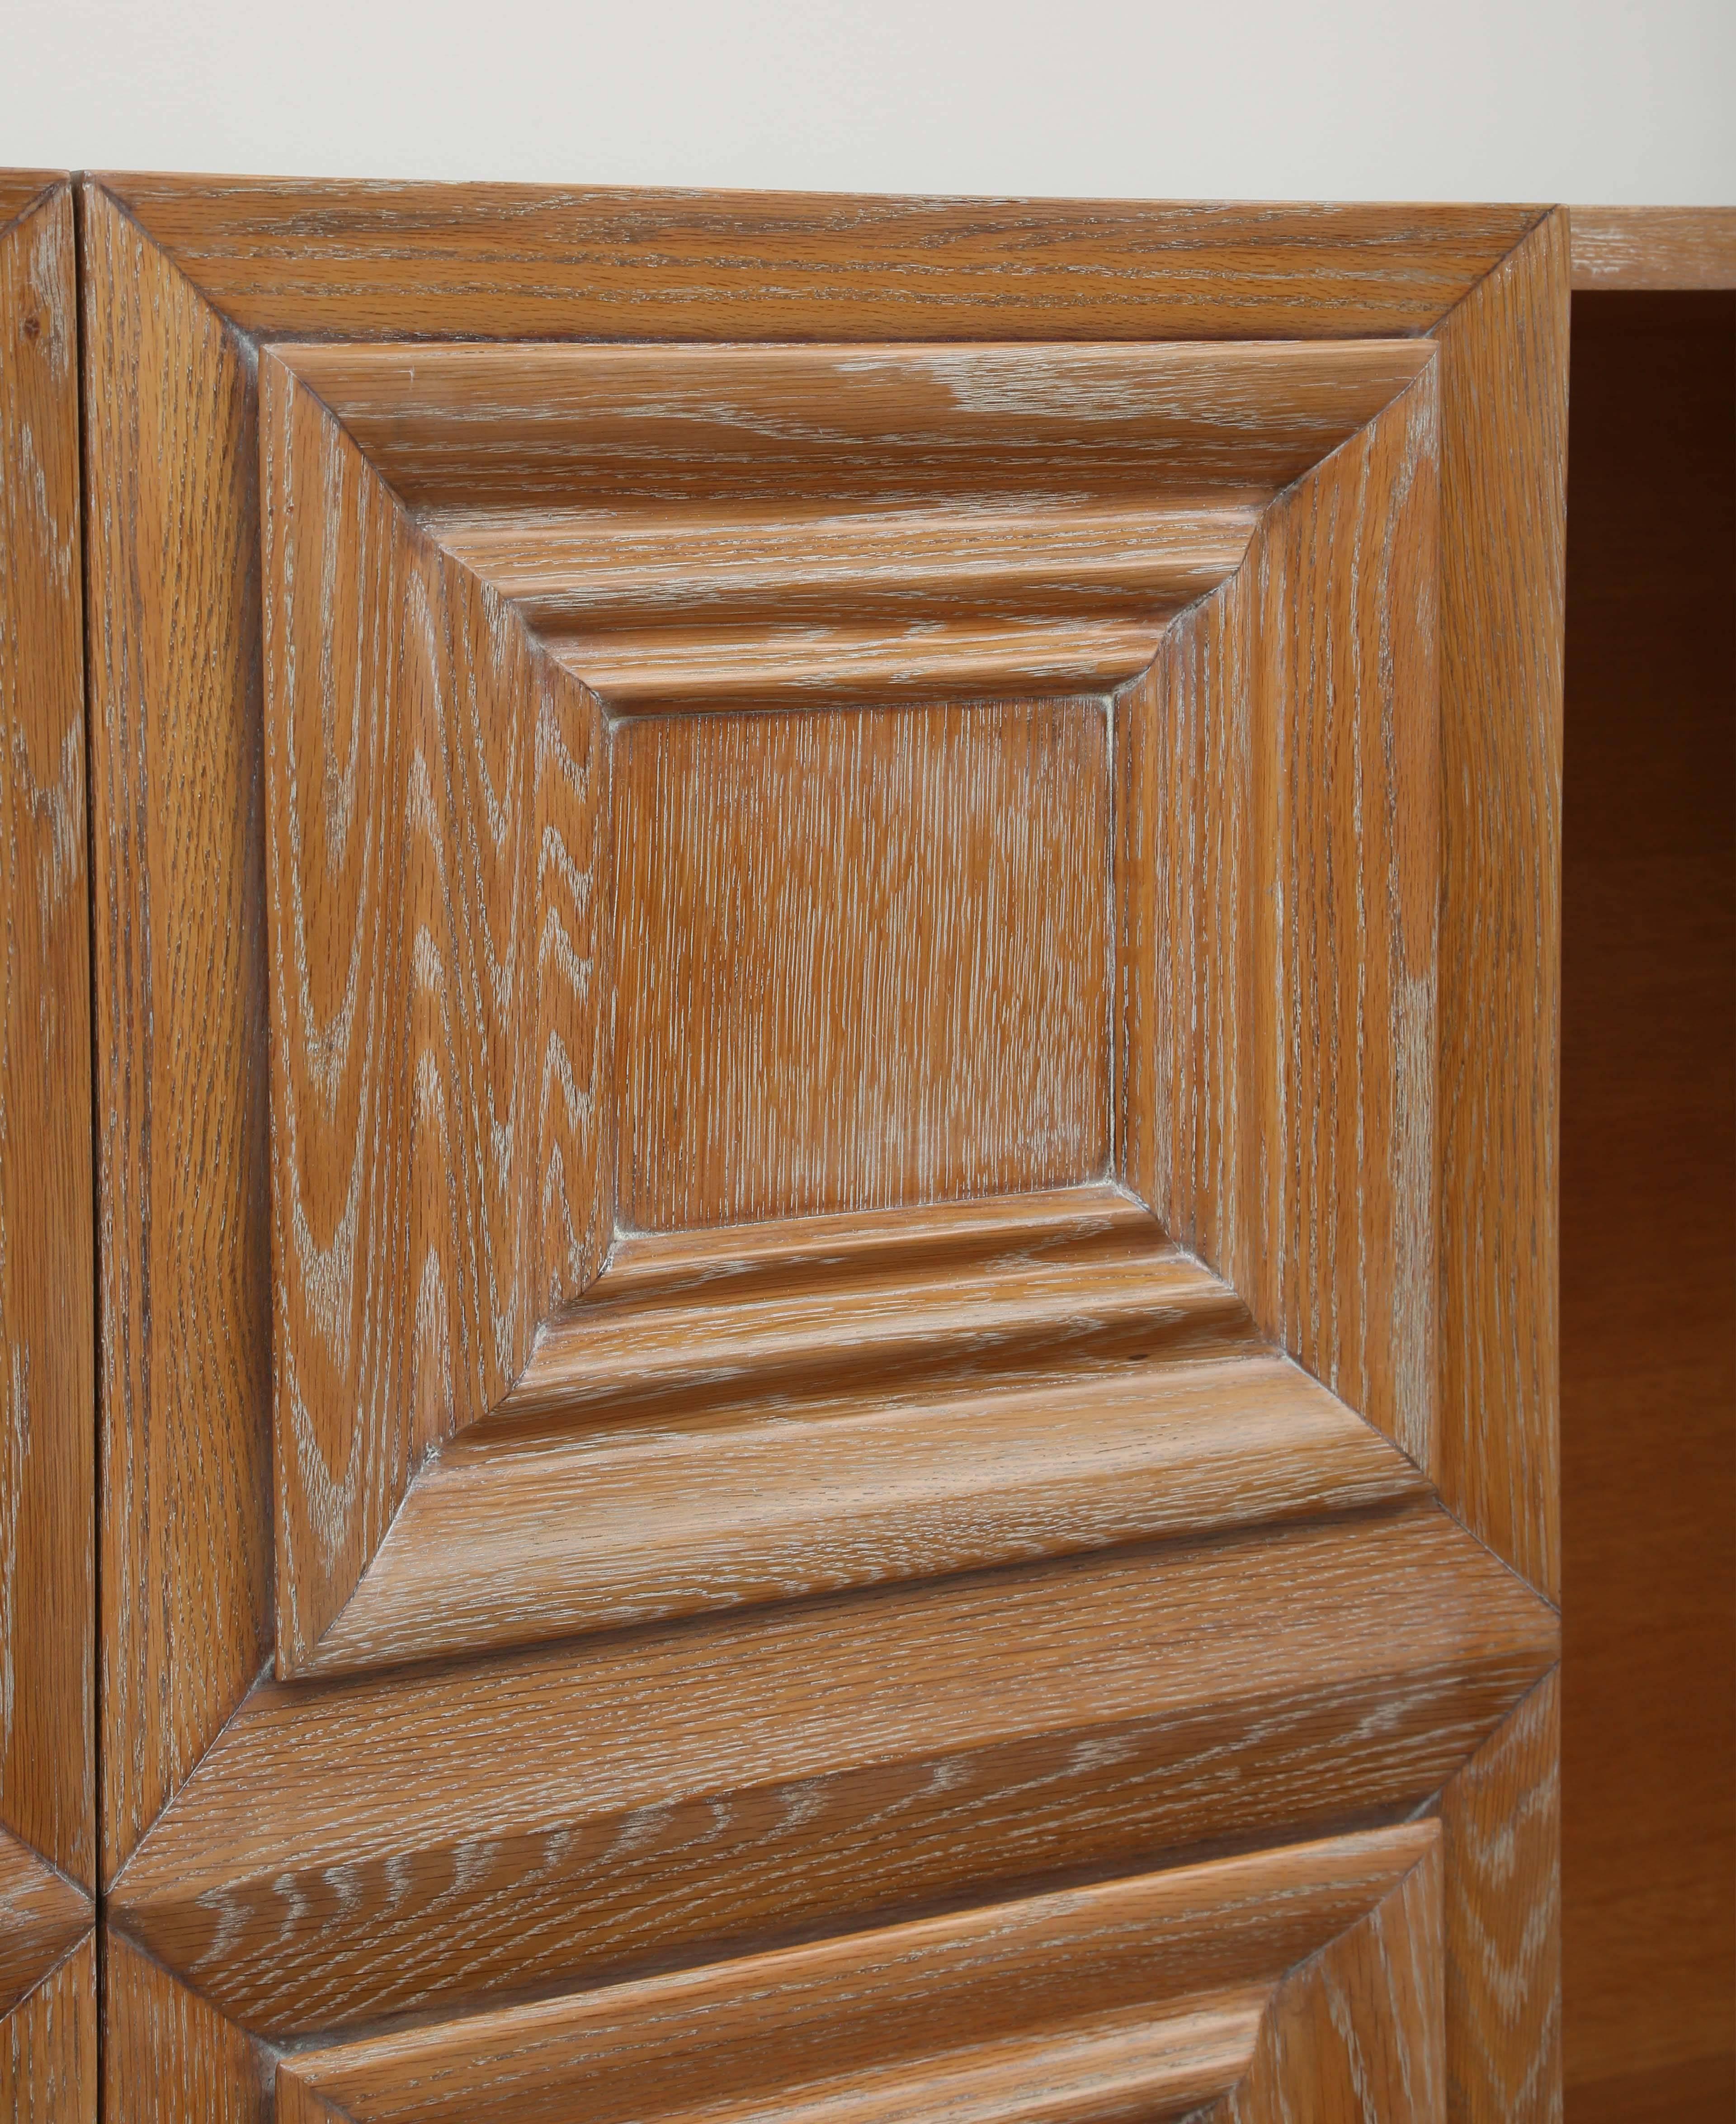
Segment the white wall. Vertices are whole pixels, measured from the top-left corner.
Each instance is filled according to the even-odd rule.
[[[0,164],[343,175],[1141,196],[1514,198],[1635,204],[1736,203],[1736,0],[1344,0],[1332,7],[1279,0],[0,0]]]

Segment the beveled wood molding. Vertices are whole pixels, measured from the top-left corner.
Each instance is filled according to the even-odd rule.
[[[93,172],[87,179],[215,311],[252,339],[759,341],[1357,339],[1427,333],[1551,215],[1550,206],[1025,200],[470,184],[345,182]]]
[[[1573,286],[1576,292],[1602,289],[1708,290],[1736,289],[1736,208],[1618,208],[1574,207],[1570,212]]]
[[[1232,1833],[1272,1842],[1422,1808],[1557,1656],[1554,1616],[1435,1506],[1091,1556],[592,1640],[486,1661],[258,1687],[116,1879],[110,1918],[239,2024],[278,2039],[589,1980],[643,1961],[710,1960],[760,1942],[1075,1874],[1114,1872],[1138,1853],[1188,1852]]]
[[[73,1945],[90,1929],[92,1915],[89,1896],[20,1840],[0,1828],[0,2020],[63,1959]],[[0,2028],[0,2050],[4,2048],[5,2034]]]
[[[95,2114],[92,1888],[96,1864],[94,1675],[95,1351],[90,1013],[76,264],[73,186],[60,172],[0,174],[0,2113],[79,2124]]]
[[[11,226],[27,213],[47,203],[48,195],[59,187],[68,186],[69,180],[67,172],[46,171],[0,170],[0,237],[10,233]]]
[[[355,1670],[1091,1548],[1393,1506],[1430,1494],[1416,1467],[1260,1337],[1236,1295],[1164,1239],[1147,1211],[1115,1189],[1086,1187],[1044,1196],[622,1240],[584,1299],[551,1320],[504,1402],[424,1465],[370,1567],[302,1671]]]
[[[81,1941],[0,2021],[0,2112],[19,2124],[86,2124],[97,2115],[97,1992],[96,1936],[87,1927]]]
[[[1438,1872],[1433,1827],[1415,1825],[991,1906],[621,1985],[406,2033],[296,2054],[279,2070],[280,2124],[504,2124],[581,2115],[603,2124],[645,2116],[794,2117],[831,2124],[941,2113],[977,2124],[1082,2124],[1182,2117],[1222,2094],[1242,2105],[1272,2074],[1262,2053],[1309,2035],[1374,2057],[1415,2046],[1408,2104],[1396,2073],[1358,2110],[1312,2110],[1393,2122],[1440,2117],[1440,2004],[1428,1996],[1427,1943],[1402,1936],[1413,1904],[1438,1911]],[[1297,1967],[1373,1925],[1389,1992],[1371,1986],[1330,1999]],[[1288,2099],[1335,2093],[1324,2075],[1288,2073]]]
[[[1145,668],[1166,623],[1239,565],[1257,511],[1410,384],[1430,358],[1424,341],[1378,341],[1222,345],[761,347],[281,347],[268,352],[331,415],[420,529],[518,611],[543,649],[617,714],[664,709],[1107,692]],[[319,416],[298,394],[280,399],[267,371],[262,445],[279,471],[266,503],[291,508],[293,469],[315,477],[321,445],[298,430]]]
[[[1345,2119],[1349,2124],[1430,2124],[1449,2117],[1503,2114],[1459,2106],[1447,2080],[1452,2046],[1440,1985],[1443,1872],[1438,1849],[1431,1847],[1374,1908],[1290,1974],[1268,2003],[1248,2070],[1238,2084],[1204,2112],[1199,2124],[1288,2124],[1295,2117]]]
[[[1390,1280],[1329,1299],[1394,1320],[1386,1351],[1357,1344],[1342,1370],[1296,1338],[1322,1296],[1286,1279],[1309,1252],[1311,1172],[1282,1177],[1290,1225],[1261,1233],[1260,1323],[1426,1463],[1433,1428],[1432,1026],[1435,945],[1435,392],[1427,341],[1318,345],[802,349],[270,348],[260,365],[266,796],[278,1273],[278,1665],[285,1678],[312,1661],[385,1537],[420,1457],[551,1379],[528,1377],[551,1314],[585,1288],[613,1229],[833,1206],[818,1146],[794,1196],[760,1171],[753,1099],[703,1103],[748,1050],[779,1084],[763,1107],[780,1137],[829,1085],[800,1044],[779,1055],[761,1013],[707,1051],[664,1055],[662,1015],[689,976],[693,909],[670,885],[716,873],[730,827],[693,834],[695,791],[774,752],[767,810],[807,802],[818,780],[854,808],[886,752],[896,810],[883,828],[791,836],[852,851],[808,909],[781,909],[764,969],[739,938],[695,980],[692,1023],[786,980],[792,936],[837,905],[885,906],[876,844],[901,863],[908,788],[950,787],[932,711],[825,725],[823,765],[759,717],[777,707],[1118,685],[1148,667],[1175,615],[1226,582],[1265,586],[1226,679],[1225,726],[1247,730],[1249,750],[1191,801],[1161,862],[1129,848],[1114,901],[1189,866],[1183,848],[1275,753],[1269,847],[1202,890],[1255,909],[1272,890],[1305,915],[1330,836],[1387,882],[1338,956],[1368,1017],[1352,1077],[1276,1085],[1269,1138],[1301,1142],[1314,1098],[1364,1114],[1369,1222],[1358,1245]],[[1100,1038],[1110,933],[1133,932],[1123,984],[1142,994],[1145,940],[1173,927],[1105,904],[1110,728],[1143,729],[1137,687],[1124,714],[1036,708],[1035,773],[1006,789],[1010,709],[949,710],[983,813],[949,818],[950,835],[990,842],[933,928],[1001,958],[1010,1008],[936,1060],[933,971],[913,980],[857,1065],[866,1076],[926,1071],[850,1124],[891,1150],[890,1202],[974,1190],[961,1152],[1006,1186],[1086,1177],[1110,1162],[1111,1054]],[[1331,760],[1285,758],[1302,674],[1347,632],[1332,599],[1366,583],[1335,680],[1360,755],[1357,778],[1307,815]],[[955,544],[994,524],[1040,528],[1016,575],[979,585]],[[1246,1041],[1334,1051],[1307,975]],[[647,1160],[690,1173],[721,1146],[730,1161],[725,1204],[647,1180]],[[823,566],[826,600],[800,625],[777,593],[800,551]],[[885,984],[837,928],[814,930],[814,958],[852,966],[868,994]],[[883,556],[920,524],[922,568],[889,585]],[[1177,512],[1213,527],[1172,580]],[[608,966],[617,983],[611,1063],[596,1002]],[[772,874],[733,889],[744,908],[777,902]],[[751,709],[701,733],[678,711]],[[1059,1436],[1050,1481],[1084,1487]],[[922,1142],[944,1144],[950,1170],[914,1170]],[[1219,1057],[1217,1095],[1235,1098],[1243,1071]],[[442,1548],[445,1575],[469,1580],[476,1558]],[[746,581],[731,571],[744,529],[755,543]],[[1148,519],[1163,562],[1135,566]],[[1250,961],[1254,1009],[1275,984]],[[1187,1229],[1186,1191],[1164,1213]]]

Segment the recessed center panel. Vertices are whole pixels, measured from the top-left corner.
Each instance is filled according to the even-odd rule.
[[[618,1215],[624,1225],[652,1230],[927,1202],[1066,1185],[1104,1172],[1110,1158],[1108,712],[1100,701],[1072,699],[876,709],[648,717],[617,726],[613,776],[617,923],[617,1069],[620,1107]]]

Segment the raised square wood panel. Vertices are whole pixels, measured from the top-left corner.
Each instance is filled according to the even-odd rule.
[[[868,2117],[896,2100],[988,2117],[1553,2115],[1559,2087],[1554,1891],[1553,1088],[1565,230],[1534,210],[1081,209],[204,185],[110,179],[86,187],[99,1150],[104,1247],[104,1816],[110,2115],[333,2117],[783,2112]]]
[[[53,174],[0,173],[0,2112],[27,2121],[94,2117],[96,2016],[91,1894],[96,1873],[92,1211],[90,1132],[90,1039],[76,270],[73,187]]]

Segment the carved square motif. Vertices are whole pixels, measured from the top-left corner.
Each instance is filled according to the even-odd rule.
[[[788,1258],[848,1312],[900,1252],[1049,1262],[994,1284],[989,1313],[1031,1320],[1015,1370],[1164,1341],[1153,1317],[1129,1330],[1093,1251],[1109,1233],[1153,1307],[1181,1237],[1247,1299],[1226,1347],[1284,1338],[1390,1431],[1428,1424],[1432,1008],[1433,383],[1425,342],[1144,346],[293,348],[262,362],[267,810],[273,992],[280,1667],[351,1661],[442,1604],[407,1558],[434,1481],[497,1482],[486,1449],[628,1421],[591,1388],[619,1374],[622,1308],[698,1348],[734,1330],[678,1298],[687,1279]],[[539,1586],[534,1633],[640,1610],[650,1594]],[[927,1567],[988,1559],[1035,1538],[1020,1515],[934,1554]],[[638,1362],[671,1409],[694,1404],[641,1319]],[[678,1235],[742,1226],[708,1269]],[[1128,1235],[1121,1181],[1163,1210]],[[389,1627],[373,1610],[389,1563],[403,1580]],[[868,1215],[822,1244],[802,1219]],[[924,1450],[945,1455],[945,1420],[930,1412]],[[340,1624],[390,1527],[393,1547]],[[1223,1342],[1205,1288],[1199,1333]],[[1142,1525],[1112,1512],[1089,1539]]]
[[[1035,702],[638,718],[617,735],[614,791],[617,955],[616,1063],[620,1134],[616,1215],[625,1228],[650,1231],[968,1199],[1102,1178],[1110,1164],[1109,716],[1100,701]]]

